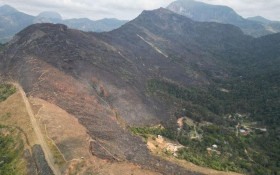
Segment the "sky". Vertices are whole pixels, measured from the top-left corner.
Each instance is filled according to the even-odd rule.
[[[156,9],[160,7],[165,7],[169,4],[175,0],[0,0],[0,6],[6,4],[10,5],[21,11],[32,15],[36,15],[43,11],[55,11],[61,14],[64,19],[71,18],[77,18],[86,17],[95,20],[105,18],[115,18],[128,20],[132,19],[136,17],[144,10],[149,10]],[[228,6],[232,8],[239,14],[244,17],[258,16],[262,16],[267,18],[271,20],[276,20],[280,21],[280,0],[201,0],[201,1],[212,4],[224,5]]]

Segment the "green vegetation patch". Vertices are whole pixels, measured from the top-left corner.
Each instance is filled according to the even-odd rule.
[[[280,132],[279,128],[280,122],[280,74],[273,70],[266,74],[255,75],[249,73],[243,76],[239,76],[225,80],[214,80],[210,85],[204,86],[186,87],[180,86],[174,83],[156,79],[149,80],[147,84],[147,92],[155,97],[171,104],[177,103],[175,117],[188,117],[197,123],[197,131],[203,137],[200,139],[192,139],[190,136],[194,131],[191,126],[184,126],[179,135],[173,136],[177,140],[189,149],[183,149],[179,153],[181,159],[185,159],[199,165],[205,166],[220,170],[228,170],[240,172],[248,174],[265,174],[269,175],[280,174]],[[200,126],[204,121],[212,123],[212,125],[206,126]],[[210,151],[206,151],[212,149],[212,145],[218,145],[218,150]],[[249,134],[242,135],[240,130],[249,132]],[[264,132],[259,128],[266,128]],[[237,130],[238,124],[241,124]],[[235,134],[238,130],[239,134]]]
[[[194,87],[182,87],[172,83],[155,79],[149,80],[147,84],[147,91],[153,95],[158,97],[163,96],[170,96],[169,100],[174,101],[174,97],[185,109],[183,113],[194,120],[199,121],[203,120],[220,124],[227,124],[222,118],[226,115],[238,113],[245,113],[250,114],[250,118],[255,121],[274,127],[278,127],[280,123],[280,75],[275,72],[271,72],[267,75],[261,75],[257,76],[249,75],[246,77],[240,77],[221,82],[215,82],[211,85],[203,87],[198,86]],[[180,114],[181,111],[177,110]]]
[[[189,126],[185,123],[184,129],[175,131],[174,129],[170,128],[166,129],[157,127],[140,127],[130,128],[131,132],[136,135],[142,136],[146,139],[149,137],[156,137],[158,134],[172,140],[177,141],[185,147],[179,150],[177,154],[177,158],[192,162],[197,165],[211,168],[223,171],[231,171],[249,174],[264,175],[262,174],[275,175],[280,172],[279,165],[279,156],[274,154],[272,155],[275,157],[269,157],[263,148],[258,147],[262,143],[257,143],[264,137],[264,133],[260,134],[251,134],[251,136],[237,136],[234,130],[229,129],[225,127],[214,125],[200,126],[197,130],[204,136],[200,139],[193,139],[188,135],[193,127]],[[278,149],[277,144],[271,140],[271,149]],[[279,154],[279,149],[274,151]],[[214,144],[218,147],[213,147]]]
[[[270,175],[276,175],[280,174],[280,139],[279,135],[280,115],[280,76],[277,70],[272,69],[269,73],[263,74],[257,74],[248,72],[243,76],[238,76],[225,80],[217,80],[213,79],[211,85],[186,87],[170,82],[158,79],[152,79],[147,82],[147,92],[151,95],[170,105],[175,104],[172,109],[176,111],[174,114],[177,118],[184,117],[188,117],[194,121],[195,126],[189,126],[185,122],[183,128],[178,129],[174,127],[175,123],[166,123],[165,126],[172,125],[168,132],[158,131],[153,129],[141,128],[134,128],[133,132],[137,132],[140,136],[155,135],[161,135],[177,141],[186,147],[178,152],[178,158],[186,160],[202,166],[208,167],[219,170],[240,172],[245,174]],[[267,128],[261,132],[260,128]],[[164,135],[168,133],[171,135]]]
[[[0,102],[4,101],[10,96],[16,92],[16,88],[12,85],[8,84],[0,84]]]
[[[0,115],[0,121],[4,121],[10,118],[11,117],[11,113],[6,113],[2,115]]]
[[[130,130],[133,134],[141,136],[145,138],[146,139],[151,135],[156,135],[154,136],[161,135],[168,138],[173,139],[173,140],[176,139],[176,132],[172,131],[174,130],[168,129],[157,127],[130,127]]]
[[[8,127],[1,125],[0,126],[0,174],[3,175],[16,175],[25,173],[21,171],[23,171],[19,165],[23,163],[21,162],[21,157],[23,156],[24,144],[21,138],[20,133],[17,129]]]
[[[223,101],[214,97],[214,96],[209,93],[207,88],[195,88],[191,87],[189,88],[181,87],[175,84],[163,81],[153,79],[147,82],[147,88],[148,92],[155,96],[167,96],[166,100],[176,101],[177,99],[177,103],[181,103],[181,106],[184,106],[185,112],[184,110],[184,114],[196,121],[201,121],[202,119],[206,121],[224,123],[219,116],[222,112],[221,108],[223,105]],[[178,110],[178,115],[182,112]]]

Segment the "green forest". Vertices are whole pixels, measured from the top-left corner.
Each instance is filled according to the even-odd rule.
[[[24,147],[23,141],[22,141],[20,133],[17,129],[2,125],[0,125],[0,174],[3,175],[18,175],[20,171],[16,168],[19,168],[17,167],[20,162],[22,163],[20,159],[21,159],[23,153]]]
[[[166,101],[174,101],[178,104],[176,110],[175,117],[187,117],[195,121],[197,133],[203,137],[196,139],[190,138],[189,133],[193,131],[193,127],[185,123],[183,128],[178,131],[174,124],[167,123],[165,129],[147,128],[131,128],[133,133],[146,137],[149,135],[161,135],[176,141],[186,147],[180,150],[178,158],[186,160],[202,166],[208,167],[219,170],[240,172],[245,174],[270,175],[280,175],[280,130],[279,126],[280,122],[280,75],[272,71],[264,76],[250,76],[233,78],[226,81],[213,81],[212,85],[197,87],[183,87],[176,84],[154,79],[150,80],[147,84],[147,89],[148,93]],[[209,155],[208,148],[215,144],[219,147]],[[246,130],[246,135],[236,134],[240,130]],[[212,124],[202,125],[204,121]],[[236,129],[237,125],[240,128]]]
[[[16,92],[16,88],[14,86],[7,84],[0,84],[0,102],[4,101],[10,96]]]

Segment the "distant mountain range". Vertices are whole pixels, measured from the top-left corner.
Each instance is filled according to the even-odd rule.
[[[5,6],[0,7],[0,42],[3,42],[1,43],[8,41],[18,32],[31,24],[33,24],[34,17],[18,11],[15,9],[7,5],[3,5]]]
[[[245,34],[257,37],[263,36],[269,34],[280,32],[280,22],[276,21],[271,21],[260,16],[248,18],[246,19],[239,15],[232,9],[230,7],[217,5],[212,5],[197,1],[193,0],[177,0],[169,5],[167,8],[168,9],[174,12],[192,19],[193,20],[203,22],[215,22],[235,25],[240,28]],[[128,21],[123,20],[113,19],[115,18],[98,20],[94,21],[87,18],[71,19],[63,20],[61,16],[56,12],[42,12],[37,16],[33,16],[23,13],[8,5],[3,5],[5,6],[0,7],[0,43],[4,43],[8,41],[18,32],[28,26],[32,24],[39,23],[59,23],[64,24],[71,28],[80,30],[85,31],[90,31],[99,32],[110,31],[114,29],[118,28]]]
[[[42,12],[37,16],[33,16],[23,13],[8,5],[3,5],[5,6],[0,7],[0,43],[4,43],[10,40],[15,34],[31,24],[40,23],[59,23],[64,24],[71,28],[86,31],[102,32],[106,31],[110,31],[119,27],[128,21],[123,20],[113,19],[103,19],[94,21],[86,18],[76,19],[71,19],[63,20],[60,14],[56,12]]]
[[[197,1],[193,0],[178,0],[168,5],[167,9],[179,14],[190,18],[196,21],[207,22],[216,22],[220,23],[231,24],[240,27],[244,33],[252,36],[257,37],[275,33],[280,32],[280,22],[271,21],[262,17],[255,17],[246,19],[239,15],[231,8],[226,6],[216,5],[212,5]]]

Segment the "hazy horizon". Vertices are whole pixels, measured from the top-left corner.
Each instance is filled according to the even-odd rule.
[[[13,7],[22,12],[35,16],[44,11],[54,11],[59,13],[64,19],[75,18],[88,18],[94,20],[106,18],[115,18],[125,20],[130,20],[136,17],[144,10],[151,10],[166,6],[175,0],[152,0],[154,1],[146,0],[95,0],[94,2],[89,0],[51,0],[47,1],[35,0],[30,0],[26,1],[20,0],[0,0],[0,6],[9,5]],[[246,18],[256,16],[261,16],[266,18],[270,20],[280,20],[280,0],[272,0],[268,3],[261,0],[237,0],[233,1],[227,0],[200,0],[200,1],[211,4],[220,5],[224,5],[228,6],[232,8],[240,15]]]

